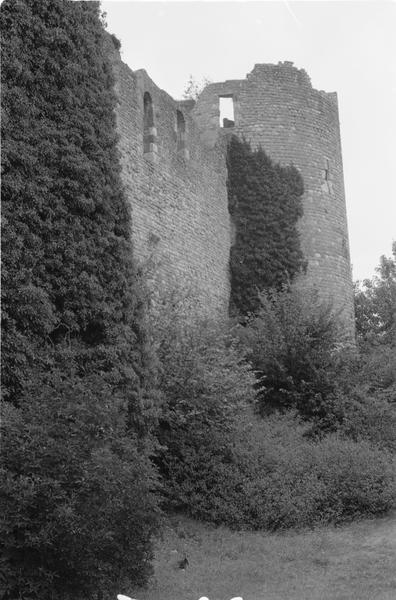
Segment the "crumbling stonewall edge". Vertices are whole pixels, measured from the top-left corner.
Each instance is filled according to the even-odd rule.
[[[346,333],[352,340],[354,332],[353,290],[350,261],[337,98],[336,94],[313,89],[307,73],[288,62],[276,64],[257,64],[245,79],[208,84],[196,101],[177,101],[156,86],[144,70],[133,71],[121,61],[118,51],[109,43],[118,96],[117,123],[122,164],[122,175],[132,210],[132,236],[137,260],[142,263],[155,265],[152,275],[158,290],[176,286],[193,291],[196,309],[207,314],[227,315],[230,292],[229,256],[233,238],[233,226],[229,212],[226,187],[225,138],[232,133],[245,138],[255,148],[261,145],[272,159],[284,165],[293,164],[302,173],[305,189],[303,200],[304,215],[299,223],[302,247],[308,266],[306,275],[299,278],[298,285],[317,288],[321,297],[331,301],[340,312]],[[219,102],[221,97],[233,98],[234,122],[227,120],[221,128]]]

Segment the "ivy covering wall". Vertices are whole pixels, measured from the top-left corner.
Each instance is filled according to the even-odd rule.
[[[2,35],[2,89],[3,119],[2,123],[3,313],[3,344],[4,384],[8,398],[16,400],[29,369],[41,354],[62,343],[79,345],[80,367],[96,369],[100,360],[100,369],[110,371],[116,363],[128,361],[139,369],[140,357],[136,351],[140,329],[130,239],[130,216],[121,185],[114,111],[116,99],[113,89],[113,75],[106,54],[98,3],[72,3],[61,0],[3,2],[1,15]],[[122,351],[124,356],[109,356],[109,352]],[[129,343],[120,345],[120,336]],[[137,377],[133,387],[138,388]]]
[[[256,312],[259,306],[259,291],[270,288],[279,289],[305,268],[305,262],[300,245],[297,223],[303,212],[301,197],[304,190],[302,177],[296,168],[292,166],[284,167],[274,163],[261,148],[253,152],[248,142],[239,140],[235,135],[229,141],[227,157],[229,210],[235,227],[235,239],[231,251],[231,311],[244,315]]]
[[[1,598],[61,599],[103,597],[119,588],[124,580],[144,584],[151,571],[151,536],[157,525],[156,476],[149,460],[146,435],[152,415],[151,392],[148,384],[151,365],[146,347],[142,311],[130,240],[130,216],[121,183],[114,108],[116,104],[111,67],[105,45],[112,42],[103,29],[98,2],[71,2],[67,0],[4,0],[1,6],[2,112],[2,389],[5,400],[2,409],[2,456],[0,506]]]

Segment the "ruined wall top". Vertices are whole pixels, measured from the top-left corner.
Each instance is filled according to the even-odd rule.
[[[283,165],[293,165],[299,169],[304,180],[303,215],[299,222],[301,245],[308,264],[308,269],[301,285],[317,287],[322,297],[332,301],[335,307],[343,311],[346,328],[353,335],[353,293],[349,251],[337,94],[314,89],[306,71],[295,67],[292,62],[282,62],[277,64],[256,64],[251,72],[243,80],[229,80],[208,85],[199,96],[192,114],[199,128],[202,142],[209,149],[215,147],[220,138],[225,142],[230,134],[246,139],[253,148],[262,147],[271,158]],[[231,116],[222,110],[228,104]]]
[[[299,224],[301,245],[309,267],[301,285],[316,287],[322,297],[331,300],[343,313],[347,331],[353,336],[353,293],[350,263],[337,100],[337,94],[314,89],[306,71],[295,67],[291,61],[274,64],[256,64],[246,78],[213,83],[206,86],[196,100],[176,101],[152,81],[145,70],[131,71],[112,48],[119,104],[117,118],[124,181],[132,208],[135,254],[142,260],[155,255],[158,275],[162,281],[174,279],[183,284],[191,280],[203,294],[203,300],[209,311],[218,310],[225,313],[229,295],[229,255],[234,233],[227,205],[225,144],[230,133],[246,139],[255,148],[261,146],[272,159],[282,164],[296,166],[303,176],[305,191],[303,199],[304,215]],[[220,105],[222,99],[232,103],[233,115],[221,120]]]

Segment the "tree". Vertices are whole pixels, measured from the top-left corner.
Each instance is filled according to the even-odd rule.
[[[158,527],[159,514],[155,491],[158,486],[156,475],[145,450],[126,430],[126,407],[124,398],[114,396],[114,391],[100,376],[92,375],[83,379],[76,376],[74,363],[68,354],[60,368],[50,373],[35,373],[16,409],[9,403],[3,403],[2,424],[2,453],[0,507],[2,518],[0,524],[0,596],[5,600],[20,598],[49,600],[55,597],[67,600],[78,598],[97,598],[98,591],[106,598],[114,598],[119,591],[131,582],[143,585],[152,571],[151,563],[152,553],[151,537]]]
[[[362,286],[357,281],[355,284],[355,300],[356,326],[358,335],[362,341],[375,341],[376,343],[389,344],[395,347],[396,341],[396,240],[392,246],[392,257],[381,256],[379,265],[376,269],[376,275],[371,279],[365,279]]]
[[[391,402],[396,403],[396,242],[392,244],[392,257],[381,256],[379,265],[373,278],[364,280],[363,285],[355,284],[355,303],[356,327],[362,362],[361,382],[368,393]]]
[[[1,4],[2,118],[2,309],[2,380],[6,414],[3,422],[2,509],[2,573],[6,574],[1,596],[11,600],[15,598],[49,599],[57,589],[63,598],[92,597],[93,591],[114,583],[119,561],[128,564],[132,580],[143,583],[150,572],[151,535],[155,527],[155,501],[150,492],[153,475],[149,460],[148,431],[152,418],[151,370],[137,276],[132,253],[129,207],[122,186],[116,133],[114,80],[97,2],[70,2],[66,0],[6,0]]]
[[[187,83],[185,89],[183,93],[183,100],[196,100],[205,87],[211,83],[212,83],[210,79],[206,77],[204,77],[199,81],[191,74]]]
[[[297,409],[303,417],[315,421],[323,429],[334,429],[342,416],[337,405],[337,396],[338,388],[336,374],[340,377],[340,370],[343,366],[339,343],[340,335],[338,330],[337,321],[332,305],[320,299],[315,289],[301,290],[293,286],[284,286],[280,291],[266,290],[260,294],[260,308],[239,331],[246,345],[250,350],[247,356],[251,361],[262,388],[258,398],[258,410],[263,416],[275,410]]]
[[[197,318],[195,322],[185,319],[185,312],[191,299],[172,294],[167,302],[158,306],[151,314],[152,330],[160,363],[160,384],[163,400],[158,421],[157,437],[159,444],[156,455],[156,462],[164,480],[164,492],[168,505],[198,518],[209,517],[204,507],[213,506],[213,502],[225,506],[229,504],[224,497],[227,493],[230,471],[223,467],[229,460],[234,423],[253,402],[255,396],[253,371],[245,359],[243,351],[226,324]],[[221,472],[225,479],[220,483]]]

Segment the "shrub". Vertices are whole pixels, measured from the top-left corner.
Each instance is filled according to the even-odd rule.
[[[231,431],[222,432],[213,427],[207,429],[206,433],[199,436],[191,432],[175,430],[178,437],[177,443],[167,445],[164,449],[166,455],[162,462],[162,471],[166,473],[165,487],[167,498],[166,507],[171,510],[181,511],[197,519],[220,524],[226,524],[231,527],[243,527],[245,523],[244,503],[246,499],[244,488],[244,477],[239,468],[234,465],[233,453],[230,443]]]
[[[147,457],[149,450],[143,442],[126,434],[127,406],[97,374],[80,380],[63,365],[61,369],[37,376],[26,390],[18,409],[4,402],[2,446],[3,461],[2,471],[0,543],[2,548],[2,577],[0,581],[1,597],[8,600],[18,598],[48,600],[56,596],[62,599],[95,598],[97,591],[112,599],[125,581],[143,585],[151,571],[152,546],[151,539],[159,525],[159,513],[155,491],[158,486],[155,474]]]
[[[261,421],[253,420],[241,430],[235,456],[240,469],[245,475],[245,523],[253,528],[267,528],[271,529],[311,525],[322,522],[339,522],[360,516],[385,512],[395,506],[395,463],[390,454],[381,450],[366,441],[355,441],[343,438],[336,434],[329,434],[319,441],[307,438],[309,425],[303,425],[294,414],[274,415]]]
[[[105,590],[126,576],[142,584],[150,573],[151,536],[156,526],[156,503],[150,491],[155,480],[143,442],[155,412],[154,397],[148,383],[153,367],[148,353],[130,236],[130,215],[121,180],[116,128],[114,80],[97,2],[67,2],[63,0],[4,0],[1,6],[2,117],[2,393],[16,409],[5,406],[1,542],[4,552],[3,598],[53,598],[58,591],[62,598],[91,597],[96,590]],[[67,346],[67,358],[59,359]]]
[[[116,128],[114,80],[106,46],[105,32],[99,19],[99,2],[67,2],[63,0],[4,0],[1,6],[2,118],[2,320],[2,391],[7,399],[17,405],[23,387],[38,364],[45,365],[54,345],[65,343],[78,344],[80,372],[106,372],[111,380],[127,388],[134,420],[138,422],[144,370],[141,316],[130,237],[130,215],[121,180]]]
[[[263,386],[258,405],[260,414],[265,414],[275,409],[297,408],[303,417],[315,420],[324,429],[335,429],[342,417],[342,408],[338,400],[339,381],[344,370],[350,366],[348,351],[341,346],[336,317],[331,305],[320,300],[316,291],[285,287],[280,291],[271,290],[260,294],[261,307],[257,314],[248,321],[246,326],[239,329],[241,338],[249,350],[248,355]]]
[[[374,344],[367,346],[361,350],[359,377],[358,383],[366,389],[368,394],[396,403],[396,348],[385,344]]]
[[[234,332],[201,320],[194,323],[188,320],[183,303],[175,299],[164,306],[157,304],[157,317],[153,320],[152,333],[160,359],[160,385],[163,401],[157,436],[161,447],[155,457],[164,481],[166,507],[181,510],[196,518],[239,528],[268,529],[308,526],[324,522],[339,522],[362,515],[383,513],[395,505],[395,472],[389,444],[378,447],[373,436],[353,436],[351,418],[347,429],[347,401],[330,379],[330,397],[323,394],[317,412],[311,412],[317,420],[326,418],[327,429],[346,428],[337,433],[314,435],[316,420],[303,421],[283,404],[284,415],[276,413],[264,418],[254,415],[254,387],[261,394],[267,394],[268,377],[261,381],[254,377],[243,351],[253,332],[265,366],[276,358],[282,366],[294,365],[297,373],[317,373],[329,365],[334,369],[338,361],[331,310],[325,311],[313,293],[309,309],[302,301],[301,291],[268,294],[263,301],[281,300],[276,309],[270,304],[265,320],[260,314],[244,328],[237,326],[238,337]],[[292,383],[300,394],[311,388],[302,386],[307,380],[313,388],[318,380],[305,378],[302,383],[297,377]],[[295,295],[299,298],[306,312],[291,301]],[[287,362],[294,349],[297,344],[293,361]],[[263,381],[265,387],[257,389]]]
[[[158,440],[162,448],[156,458],[163,477],[168,506],[184,510],[195,516],[217,520],[216,511],[208,507],[207,496],[216,497],[219,513],[224,510],[234,514],[236,510],[229,505],[222,507],[222,489],[227,483],[231,431],[236,414],[255,399],[254,375],[241,350],[239,342],[232,337],[227,326],[200,319],[194,323],[185,318],[183,305],[169,302],[157,315],[153,323],[153,334],[160,361],[159,385],[163,398],[157,434]]]
[[[385,513],[395,506],[396,496],[395,461],[389,453],[364,440],[354,441],[333,433],[319,439],[312,439],[309,435],[310,424],[303,424],[295,413],[275,414],[262,420],[245,410],[236,417],[233,427],[217,440],[212,430],[194,445],[190,443],[182,446],[180,456],[168,458],[172,464],[171,473],[175,501],[174,506],[187,512],[190,516],[235,528],[266,529],[271,530],[311,526],[321,523],[337,523],[363,516]],[[212,459],[216,450],[217,460]]]
[[[343,398],[343,419],[340,429],[343,433],[355,440],[368,440],[380,447],[396,453],[396,405],[388,400],[386,395],[375,394],[368,392],[363,385],[361,389],[357,388],[348,396]]]
[[[363,440],[356,442],[342,438],[333,433],[321,441],[316,448],[318,478],[325,482],[325,492],[320,500],[319,511],[323,518],[337,522],[365,515],[372,515],[384,513],[394,507],[396,498],[395,473],[395,462],[393,457],[388,453],[381,450],[367,441]]]

